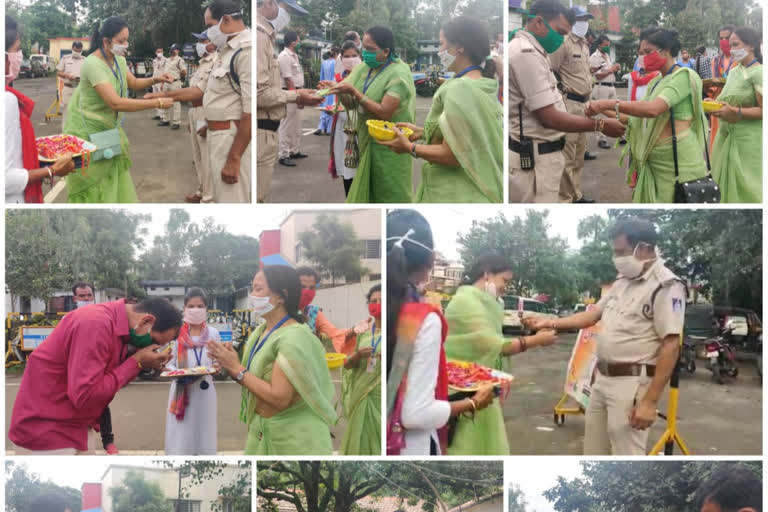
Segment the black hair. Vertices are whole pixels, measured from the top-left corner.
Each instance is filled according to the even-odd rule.
[[[77,281],[72,287],[72,295],[75,296],[76,294],[76,290],[82,288],[90,288],[90,289],[93,294],[94,290],[94,289],[92,285],[86,282],[81,281]]]
[[[668,29],[659,29],[659,30],[648,36],[647,42],[657,47],[657,48],[669,51],[671,56],[675,56],[679,54],[681,48],[681,44],[678,33],[677,31]]]
[[[391,371],[393,358],[397,337],[397,327],[399,313],[402,307],[408,300],[408,290],[412,285],[409,281],[409,277],[416,271],[427,269],[433,265],[433,251],[411,242],[404,240],[400,244],[399,239],[412,231],[408,238],[414,240],[430,249],[434,247],[431,227],[422,214],[415,210],[407,209],[397,209],[387,214],[386,240],[387,258],[387,292],[386,296],[387,306],[387,375]]]
[[[718,505],[725,512],[737,511],[743,508],[753,508],[758,512],[762,512],[762,481],[754,472],[747,467],[740,464],[724,464],[715,470],[708,480],[703,483],[697,491],[695,499],[697,509],[701,508],[705,502],[711,502]]]
[[[590,28],[585,35],[585,39],[588,38],[596,38],[596,35],[594,31]]]
[[[533,4],[529,11],[530,18],[540,16],[547,22],[551,21],[557,18],[562,14],[571,26],[576,22],[574,12],[556,0],[539,0]]]
[[[388,27],[382,26],[375,26],[368,29],[365,33],[369,35],[381,50],[389,49],[389,56],[394,58],[395,50],[395,45],[394,34]]]
[[[496,67],[494,59],[488,59],[490,52],[488,41],[488,27],[487,23],[476,18],[464,16],[449,19],[442,27],[443,34],[446,40],[453,44],[463,47],[466,56],[473,65],[481,65],[485,64],[483,71],[483,76],[487,78],[495,78],[496,74]]]
[[[466,278],[469,283],[474,283],[483,277],[486,273],[491,274],[497,274],[512,270],[511,262],[508,258],[497,253],[488,253],[482,255],[474,261],[466,275]]]
[[[74,41],[72,44],[72,48],[83,48],[83,43],[80,41]]]
[[[758,31],[750,27],[744,26],[735,29],[732,33],[736,34],[742,42],[754,48],[754,54],[758,61],[762,64],[762,56],[760,48],[761,40],[761,36]]]
[[[184,299],[184,306],[186,306],[191,299],[197,297],[201,298],[202,301],[207,308],[208,304],[207,298],[204,292],[201,288],[194,287],[189,289]]]
[[[610,44],[610,40],[607,35],[603,34],[602,34],[598,36],[595,42],[595,44],[599,46],[605,41],[609,42]]]
[[[288,46],[299,39],[297,32],[293,31],[287,31],[289,32],[285,32],[283,40],[286,47]]]
[[[103,47],[103,39],[105,38],[110,39],[114,37],[129,25],[123,17],[115,16],[107,19],[100,26],[97,24],[91,37],[90,46],[88,54],[91,54]]]
[[[369,290],[366,296],[367,303],[368,302],[370,302],[372,295],[376,292],[381,292],[382,288],[381,284],[376,284]]]
[[[285,307],[288,315],[293,319],[300,323],[304,323],[304,318],[299,309],[299,304],[301,293],[301,286],[298,271],[290,267],[282,265],[267,265],[262,268],[267,284],[272,292],[283,298]]]
[[[720,32],[724,31],[728,31],[730,33],[729,35],[733,33],[736,27],[733,25],[727,24],[729,25],[725,25],[718,29],[717,34],[717,38],[719,41]]]
[[[168,299],[160,297],[151,297],[143,300],[134,305],[134,311],[139,313],[152,314],[157,319],[151,330],[157,332],[163,332],[169,329],[175,328],[176,329],[180,328],[183,322],[182,318],[182,314]]]
[[[659,239],[659,235],[653,223],[647,220],[634,217],[618,220],[609,231],[609,239],[614,240],[623,235],[626,236],[628,243],[634,248],[640,243],[644,243],[655,247]]]
[[[644,29],[640,32],[639,39],[639,41],[647,41],[650,36],[651,35],[659,30],[659,28],[654,26],[650,27],[648,27]]]
[[[341,48],[341,52],[339,52],[343,55],[346,51],[350,49],[354,49],[358,55],[359,57],[360,53],[360,50],[354,42],[355,41],[348,40],[343,43],[343,44]]]
[[[702,55],[706,52],[706,48],[705,46],[701,46],[696,48],[696,53]]]
[[[358,38],[359,38],[359,34],[355,31],[349,31],[345,33],[344,37],[344,41],[353,41]]]
[[[331,58],[331,52],[324,52],[322,56],[323,61],[324,60],[328,60],[327,59]]]
[[[314,278],[317,284],[319,284],[321,280],[320,276],[318,272],[312,268],[308,266],[297,267],[296,271],[299,277],[304,276],[310,276]]]
[[[15,19],[11,17],[6,15],[5,20],[5,50],[8,51],[16,42],[20,37],[20,33],[18,28],[18,24]]]
[[[237,0],[214,0],[207,8],[210,12],[210,16],[215,20],[220,21],[224,15],[229,15],[234,19],[242,19],[242,8],[241,3]]]

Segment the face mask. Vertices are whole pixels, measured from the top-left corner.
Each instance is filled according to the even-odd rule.
[[[18,52],[6,52],[6,57],[9,63],[9,74],[5,77],[11,79],[11,81],[15,80],[19,76],[22,60],[23,62],[23,54],[21,50],[16,51]]]
[[[572,29],[573,34],[579,37],[583,38],[586,34],[588,32],[589,26],[587,21],[577,21],[574,25]]]
[[[362,50],[362,43],[360,42],[361,43],[357,43],[356,46],[358,50]]]
[[[278,15],[274,20],[270,20],[270,22],[273,26],[276,32],[280,32],[281,31],[290,24],[290,13],[282,7],[279,7]]]
[[[78,58],[82,56],[82,52],[80,51],[73,51],[72,54],[74,57]]]
[[[542,19],[543,22],[548,29],[548,32],[546,36],[542,37],[536,36],[534,33],[534,36],[537,40],[542,46],[544,50],[548,53],[553,53],[561,46],[564,41],[564,36],[554,30],[549,26],[547,22]]]
[[[163,57],[163,53],[156,53],[156,57],[158,58],[162,58]]]
[[[275,308],[269,300],[269,296],[258,296],[250,295],[249,298],[251,309],[258,315],[262,316],[273,310]]]
[[[138,348],[144,348],[152,344],[151,331],[151,327],[145,334],[141,335],[137,334],[136,328],[131,328],[129,332],[130,340],[131,344]]]
[[[644,265],[646,262],[638,259],[635,255],[637,248],[637,246],[631,255],[617,257],[613,257],[613,262],[617,271],[623,276],[632,279],[639,277],[642,274]]]
[[[207,308],[185,308],[184,313],[183,319],[185,323],[192,325],[199,325],[205,323],[207,319]]]
[[[375,69],[381,66],[383,62],[376,59],[378,52],[374,52],[366,50],[363,50],[362,53],[363,58],[363,62],[370,68]]]
[[[603,53],[608,54],[610,51],[610,45],[606,45],[608,46],[601,47],[600,49]]]
[[[207,31],[208,39],[220,50],[224,48],[227,44],[229,37],[239,34],[239,32],[228,34],[221,32],[221,20],[218,24],[208,28]]]
[[[731,55],[735,60],[740,61],[746,58],[748,54],[747,50],[743,48],[739,48],[731,51]]]
[[[299,304],[299,309],[302,310],[307,306],[311,304],[314,299],[316,294],[316,290],[312,289],[302,289]]]
[[[456,55],[451,55],[447,50],[443,50],[438,53],[440,60],[442,65],[445,70],[449,70],[454,63],[456,59]]]
[[[375,318],[380,318],[381,316],[381,303],[372,303],[368,304],[368,310],[370,315]]]
[[[719,45],[721,50],[726,56],[730,56],[731,52],[729,41],[728,39],[722,39],[719,41]]]
[[[648,54],[643,57],[643,69],[647,72],[651,72],[660,70],[664,65],[667,61],[659,54],[658,50]]]
[[[76,306],[78,309],[84,307],[88,305],[94,304],[94,301],[76,301]]]
[[[114,43],[113,44],[111,48],[112,53],[117,56],[125,56],[127,52],[128,46],[128,44],[121,45]]]
[[[342,63],[344,67],[347,71],[351,71],[353,69],[358,65],[361,63],[361,59],[358,57],[345,57],[343,58],[342,59]]]
[[[208,45],[201,43],[196,43],[196,51],[199,57],[201,58],[207,53],[206,46]]]

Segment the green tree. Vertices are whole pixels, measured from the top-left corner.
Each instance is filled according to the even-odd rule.
[[[172,209],[165,227],[165,233],[155,237],[152,247],[143,258],[146,270],[146,275],[148,279],[182,280],[186,278],[185,272],[188,268],[190,249],[199,237],[199,226],[195,223],[191,222],[189,214],[186,210]]]
[[[249,285],[259,268],[259,243],[257,239],[251,237],[227,233],[222,226],[205,229],[198,242],[190,248],[190,258],[192,266],[190,281],[212,293],[227,293]]]
[[[200,486],[211,480],[218,479],[226,475],[228,469],[235,465],[238,469],[231,478],[222,484],[217,491],[222,500],[212,503],[212,512],[224,512],[226,503],[230,504],[232,512],[247,512],[251,511],[252,466],[250,461],[239,461],[235,463],[216,461],[189,460],[181,463],[175,463],[167,461],[158,462],[163,466],[175,470],[183,475],[181,496],[183,500],[190,497],[192,489]]]
[[[173,512],[172,506],[165,497],[161,488],[158,483],[147,481],[142,473],[138,471],[129,471],[126,476],[121,486],[112,487],[108,491],[113,502],[113,508],[114,512]]]
[[[348,282],[357,282],[367,271],[361,261],[364,251],[363,245],[356,235],[351,225],[347,224],[342,224],[336,216],[323,213],[318,216],[310,230],[299,233],[299,239],[304,257],[317,265],[318,270],[331,276],[332,284],[342,277]]]
[[[514,484],[511,484],[508,491],[508,512],[526,512],[527,508],[527,503],[525,495],[520,488],[520,487]]]
[[[30,473],[25,465],[16,463],[12,461],[6,461],[5,468],[5,494],[6,512],[37,512],[35,508],[40,501],[50,501],[62,507],[69,506],[75,511],[80,511],[81,497],[80,491],[69,487],[63,487],[48,481],[42,481],[38,474]]]
[[[38,0],[25,7],[18,5],[8,5],[7,15],[11,16],[19,22],[22,39],[22,49],[25,55],[31,54],[33,45],[37,44],[40,53],[48,53],[48,39],[56,37],[71,37],[78,35],[75,20],[69,13],[72,13],[67,8],[67,2],[59,0]]]

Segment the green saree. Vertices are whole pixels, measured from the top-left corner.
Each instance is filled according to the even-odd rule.
[[[438,90],[434,97],[431,109],[425,121],[423,139],[429,144],[445,141],[461,165],[457,167],[425,162],[422,168],[422,180],[415,202],[436,203],[501,203],[503,196],[503,111],[497,97],[498,81],[486,78],[474,79],[463,77],[446,81]]]
[[[506,343],[502,334],[503,308],[491,295],[472,286],[462,286],[448,305],[445,314],[449,329],[445,347],[447,358],[473,362],[496,369],[501,369],[502,349]],[[453,438],[447,450],[447,455],[509,455],[509,448],[500,401],[495,398],[490,406],[476,413],[474,420],[463,416],[459,417]]]
[[[95,86],[105,83],[110,84],[119,95],[127,96],[127,65],[124,57],[115,57],[115,63],[119,72],[117,77],[113,73],[108,64],[94,55],[90,55],[84,61],[81,72],[81,80],[71,99],[66,113],[63,132],[88,141],[91,134],[118,128],[120,135],[122,154],[109,159],[93,162],[84,170],[68,175],[66,181],[69,203],[136,203],[137,198],[130,172],[129,142],[121,124],[124,114],[113,111],[102,99],[95,90]]]
[[[332,403],[334,390],[321,342],[312,333],[306,325],[294,324],[277,329],[256,354],[248,369],[250,373],[261,379],[269,381],[275,364],[282,370],[300,397],[298,401],[285,410],[267,419],[255,413],[256,397],[244,387],[242,393],[240,419],[248,425],[248,437],[245,448],[245,455],[332,455],[330,428],[336,421],[336,414]],[[265,325],[255,331],[248,341],[243,354],[242,365],[246,366],[252,348],[259,340],[265,329]]]
[[[629,155],[628,184],[633,180],[633,174],[637,173],[637,182],[633,192],[633,203],[673,203],[675,178],[672,137],[660,138],[661,134],[670,122],[670,113],[667,111],[655,118],[630,117],[626,135],[628,142],[621,156],[620,165],[624,165],[625,158]],[[690,120],[691,124],[689,128],[677,133],[677,144],[679,180],[683,182],[705,177],[708,173],[704,153],[706,119],[701,106],[702,82],[698,75],[690,68],[678,68],[673,73],[650,81],[643,101],[650,101],[660,96],[674,111],[676,121]]]
[[[346,455],[381,455],[381,359],[377,357],[373,372],[367,372],[367,360],[361,360],[356,367],[342,370],[342,398],[343,414],[348,420],[341,444],[341,454]],[[372,345],[372,334],[370,330],[358,336],[355,351]],[[380,354],[380,342],[373,354]],[[377,330],[377,336],[381,335]]]
[[[749,120],[733,123],[720,119],[720,126],[713,145],[712,156],[713,178],[720,185],[723,203],[762,203],[762,119]],[[757,95],[762,96],[762,64],[756,64],[746,68],[740,65],[731,70],[726,83],[717,100],[725,102],[732,106],[753,107],[758,105]]]
[[[357,131],[360,158],[356,173],[346,203],[410,203],[412,199],[412,158],[410,154],[397,154],[388,148],[376,143],[369,134],[365,121],[376,118],[361,106]],[[389,121],[413,123],[415,114],[415,87],[409,66],[396,57],[390,64],[368,77],[370,69],[367,65],[358,65],[345,80],[350,83],[374,102],[381,103],[385,96],[392,96],[401,102]],[[363,91],[366,81],[370,85]]]

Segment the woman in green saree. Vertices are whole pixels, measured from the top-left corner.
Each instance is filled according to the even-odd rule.
[[[441,50],[439,54],[444,69],[456,73],[454,77],[443,84],[435,95],[423,128],[409,123],[398,123],[399,127],[407,126],[414,132],[410,140],[401,133],[393,141],[378,142],[399,154],[409,154],[425,160],[421,173],[421,183],[415,201],[429,203],[501,203],[503,196],[503,114],[498,97],[498,85],[495,62],[489,58],[490,52],[487,37],[487,25],[479,20],[468,17],[458,17],[446,22],[440,33]]]
[[[474,362],[481,365],[501,370],[503,357],[520,353],[537,346],[549,346],[557,341],[556,331],[543,330],[531,336],[522,336],[515,339],[505,339],[502,332],[504,309],[498,300],[513,277],[510,261],[500,255],[488,254],[479,258],[467,275],[472,284],[460,287],[446,309],[445,314],[448,325],[448,336],[445,344],[446,358]],[[447,451],[447,455],[510,455],[500,400],[496,398],[487,409],[477,411],[472,418],[460,415]]]
[[[366,31],[363,37],[363,63],[354,68],[347,78],[339,84],[321,82],[320,87],[331,87],[331,94],[340,94],[339,100],[345,105],[350,116],[350,104],[356,107],[358,121],[356,127],[358,161],[357,170],[347,198],[347,203],[410,203],[412,199],[412,158],[408,155],[398,155],[374,143],[366,125],[367,120],[382,120],[394,122],[413,122],[415,113],[415,88],[410,67],[395,55],[394,35],[388,27],[376,26]]]
[[[720,185],[723,203],[762,203],[762,56],[760,50],[760,34],[750,27],[739,27],[730,35],[731,56],[735,58],[742,57],[728,75],[727,82],[717,99],[724,106],[711,114],[721,120],[712,151],[713,178]]]
[[[117,130],[110,136],[119,142],[120,150],[110,150],[114,156],[90,162],[87,168],[66,177],[68,203],[133,203],[138,201],[130,174],[129,142],[122,127],[123,113],[171,107],[174,101],[166,98],[152,99],[131,99],[127,97],[129,89],[137,91],[144,90],[159,82],[171,83],[172,79],[166,75],[159,77],[138,79],[128,69],[125,57],[128,46],[129,29],[126,21],[119,17],[110,17],[97,29],[91,39],[90,53],[83,63],[80,82],[71,99],[65,117],[63,132],[90,142],[92,135],[111,130]]]
[[[708,173],[705,157],[705,147],[707,124],[702,107],[702,83],[697,73],[689,68],[679,66],[674,59],[681,47],[677,32],[660,28],[641,42],[640,53],[643,57],[643,67],[647,72],[660,71],[661,75],[649,82],[646,94],[642,101],[622,101],[613,99],[589,101],[585,112],[588,117],[601,113],[612,116],[626,115],[620,120],[628,124],[627,139],[629,143],[623,150],[620,165],[629,154],[628,182],[633,189],[633,203],[674,203],[675,176],[670,111],[673,111],[677,143],[679,181],[684,182],[705,177]]]
[[[341,454],[346,455],[381,455],[381,360],[380,343],[382,338],[381,327],[381,285],[374,285],[367,294],[368,309],[373,321],[370,329],[358,335],[355,351],[346,361],[342,375],[342,402],[344,414],[348,421],[341,443]]]
[[[264,319],[265,323],[252,334],[244,349],[242,362],[232,346],[209,342],[209,351],[218,366],[223,369],[243,387],[240,417],[248,426],[248,434],[244,454],[249,455],[282,456],[287,455],[332,455],[330,426],[335,424],[337,418],[333,404],[334,391],[322,344],[304,323],[298,307],[301,291],[299,276],[295,270],[286,266],[265,266],[254,278],[250,300],[253,311]]]

